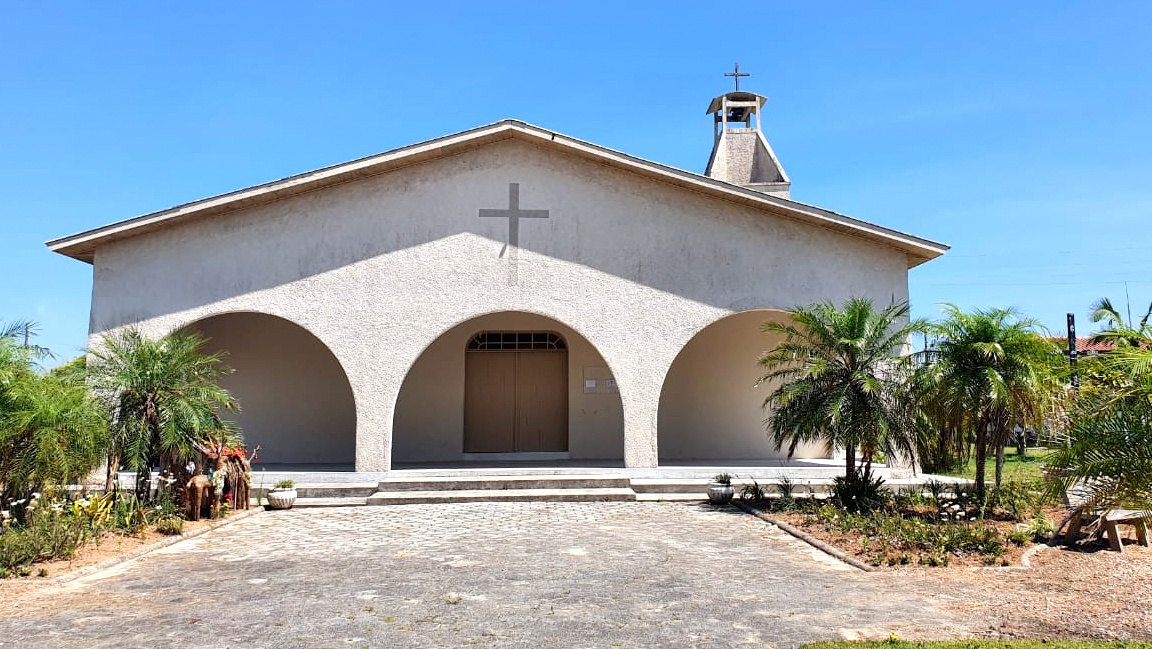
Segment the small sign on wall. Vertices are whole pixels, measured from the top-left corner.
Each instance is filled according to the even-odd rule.
[[[584,386],[583,392],[586,394],[614,394],[618,393],[617,384],[609,369],[604,366],[586,366],[583,368]]]

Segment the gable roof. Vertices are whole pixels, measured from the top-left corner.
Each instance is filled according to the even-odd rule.
[[[457,154],[496,142],[516,139],[575,155],[659,181],[691,190],[719,199],[752,207],[774,215],[860,237],[905,252],[910,268],[942,255],[949,246],[873,224],[827,210],[767,194],[632,156],[511,119],[367,157],[173,207],[47,242],[52,251],[92,264],[95,251],[100,245],[144,234],[177,224],[265,204],[322,188],[381,174],[403,167]]]

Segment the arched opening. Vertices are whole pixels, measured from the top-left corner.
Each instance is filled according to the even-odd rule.
[[[250,448],[260,445],[260,465],[281,470],[302,469],[353,470],[355,461],[356,415],[353,393],[342,367],[324,343],[302,327],[279,317],[251,312],[236,312],[209,317],[186,326],[183,331],[195,331],[207,338],[206,352],[226,351],[226,364],[235,371],[222,379],[221,384],[238,399],[242,410],[235,417]]]
[[[697,333],[678,354],[666,377],[662,388],[658,416],[658,450],[660,463],[681,463],[701,460],[739,462],[785,459],[788,449],[775,450],[765,430],[764,422],[770,413],[761,407],[772,386],[755,387],[762,373],[758,360],[763,353],[779,343],[781,339],[763,333],[762,324],[769,320],[782,321],[788,316],[781,311],[758,310],[737,313],[718,320]],[[814,446],[797,448],[796,458],[826,457],[824,449]]]
[[[393,468],[462,462],[568,462],[623,466],[623,409],[612,373],[595,347],[571,328],[551,318],[522,312],[501,312],[473,318],[450,329],[431,343],[414,363],[401,386],[394,417],[392,464]]]

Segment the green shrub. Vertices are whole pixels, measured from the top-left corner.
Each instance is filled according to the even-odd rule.
[[[183,530],[184,520],[177,516],[170,515],[163,517],[156,521],[154,528],[156,532],[165,535],[173,536],[182,534]]]
[[[1028,481],[1024,482],[1010,481],[988,491],[986,498],[985,511],[992,513],[999,511],[1010,516],[1012,520],[1020,522],[1039,514],[1042,507],[1047,504],[1053,504],[1046,486],[1040,481]]]
[[[0,569],[19,575],[28,574],[28,566],[35,562],[58,558],[71,558],[79,548],[100,533],[82,516],[78,516],[64,508],[42,507],[29,514],[23,526],[7,528],[0,536]]]
[[[793,500],[796,486],[795,481],[786,476],[782,476],[778,479],[776,487],[781,499]]]
[[[1051,538],[1055,531],[1055,524],[1045,514],[1041,513],[1033,518],[1029,525],[1028,531],[1036,542],[1044,542]]]
[[[934,502],[939,504],[944,493],[946,486],[944,482],[934,479],[930,479],[925,482],[924,486],[929,492]]]
[[[835,477],[830,492],[830,498],[846,510],[853,513],[873,511],[882,508],[888,498],[889,492],[884,486],[884,480],[868,471],[859,472],[853,471],[847,475]]]
[[[751,484],[744,485],[741,492],[741,499],[756,502],[763,501],[766,497],[766,491],[754,478]]]
[[[1033,538],[1033,534],[1027,530],[1022,530],[1018,529],[1008,533],[1006,536],[1007,540],[1017,546],[1022,546],[1030,542]]]

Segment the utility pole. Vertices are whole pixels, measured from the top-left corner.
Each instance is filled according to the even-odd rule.
[[[1078,390],[1080,386],[1079,378],[1077,372],[1077,357],[1078,355],[1074,313],[1067,313],[1068,354],[1071,372],[1071,384],[1074,390]]]

